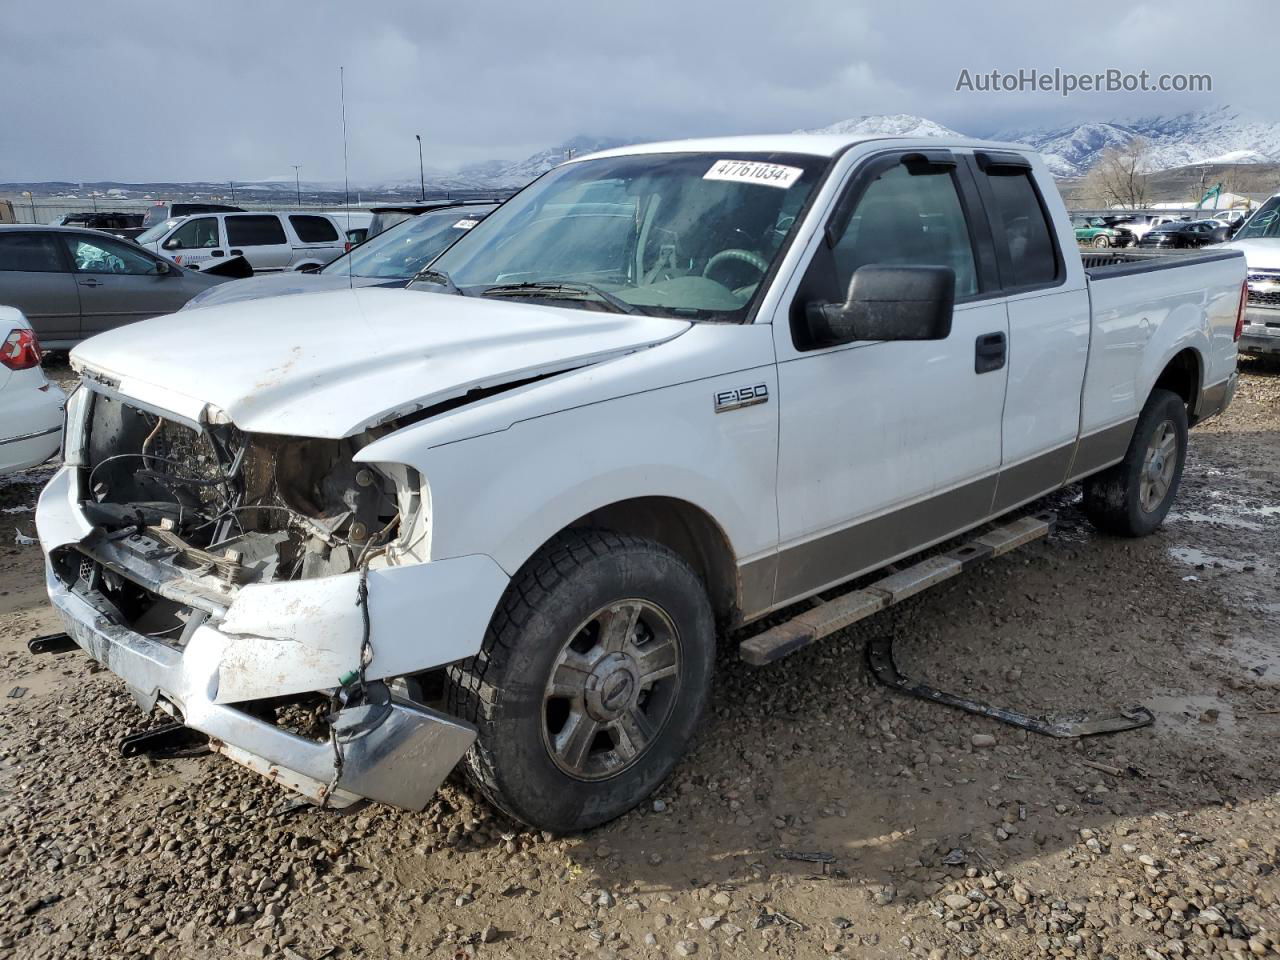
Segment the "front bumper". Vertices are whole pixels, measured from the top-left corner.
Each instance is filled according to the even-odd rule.
[[[1280,309],[1263,309],[1250,304],[1246,308],[1245,323],[1238,346],[1240,352],[1252,354],[1280,354]]]
[[[46,554],[46,578],[50,600],[76,643],[125,682],[144,711],[160,705],[190,727],[208,735],[215,750],[315,800],[341,806],[363,798],[420,811],[475,739],[473,726],[394,695],[376,709],[361,707],[340,711],[334,723],[343,763],[338,771],[331,741],[308,739],[246,710],[254,701],[336,688],[341,674],[359,662],[360,614],[354,602],[355,574],[243,587],[222,615],[202,610],[180,639],[148,637],[131,629],[112,606],[78,580],[70,584],[49,557],[55,551],[72,549],[145,588],[172,592],[172,585],[148,582],[117,553],[114,560],[97,547],[75,502],[78,483],[74,468],[63,468],[46,487],[37,510],[37,525]],[[375,654],[366,671],[369,680],[388,679],[427,670],[474,653],[508,578],[490,558],[474,556],[369,571],[370,638]]]

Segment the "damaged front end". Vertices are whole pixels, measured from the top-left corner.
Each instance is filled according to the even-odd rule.
[[[419,810],[474,740],[474,728],[439,711],[432,697],[444,665],[474,653],[507,576],[489,558],[475,557],[430,561],[430,493],[422,477],[405,465],[360,462],[358,453],[394,425],[338,440],[244,433],[214,410],[197,419],[119,396],[110,383],[87,381],[69,404],[65,464],[42,495],[36,521],[46,553],[49,594],[76,643],[124,679],[143,708],[159,706],[210,737],[214,749],[318,801],[340,806],[363,797]]]

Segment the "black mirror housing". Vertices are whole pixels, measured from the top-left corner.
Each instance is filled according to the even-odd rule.
[[[845,304],[810,303],[805,311],[814,343],[827,346],[863,340],[870,341],[940,340],[949,337],[955,298],[955,274],[953,268],[937,266],[904,266],[868,264],[856,270],[851,279]]]
[[[167,275],[172,273],[172,266],[168,261],[160,260],[155,263],[156,273],[160,275]]]
[[[163,249],[172,250],[179,248],[179,240],[175,237],[171,237],[162,244]]]

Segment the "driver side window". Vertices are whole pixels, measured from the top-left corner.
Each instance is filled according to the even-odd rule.
[[[975,259],[968,227],[950,167],[930,166],[913,170],[901,162],[888,169],[866,188],[833,249],[837,290],[846,291],[854,272],[864,264],[950,266],[956,274],[955,297],[973,296],[978,289]]]
[[[201,217],[190,220],[177,229],[172,235],[171,240],[177,241],[176,245],[177,249],[200,249],[219,247],[217,218],[211,217]]]

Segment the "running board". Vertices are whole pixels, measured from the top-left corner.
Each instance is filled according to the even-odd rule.
[[[740,658],[752,666],[763,666],[774,662],[825,637],[953,577],[982,560],[1002,555],[1049,534],[1058,520],[1055,513],[1048,512],[1026,517],[993,529],[966,544],[947,553],[934,556],[864,587],[818,605],[785,622],[751,637],[739,645]]]

